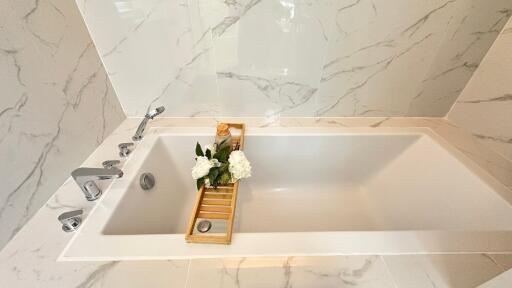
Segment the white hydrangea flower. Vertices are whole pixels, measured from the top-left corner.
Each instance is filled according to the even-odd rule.
[[[228,160],[229,162],[229,170],[232,175],[232,179],[233,177],[235,181],[236,180],[247,178],[251,176],[251,167],[250,163],[243,152],[238,150],[231,152],[231,153]]]
[[[203,156],[202,156],[197,157],[197,158],[195,166],[192,169],[192,177],[195,179],[199,179],[207,175],[212,167],[214,167],[214,165],[207,157]]]
[[[212,157],[216,152],[216,146],[218,146],[214,143],[209,144],[205,145],[204,150],[204,151],[208,150],[212,151],[211,152]]]

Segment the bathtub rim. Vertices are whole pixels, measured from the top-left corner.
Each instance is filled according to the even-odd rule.
[[[125,177],[110,184],[84,221],[82,225],[68,243],[58,258],[58,261],[95,261],[184,259],[207,258],[242,257],[290,256],[374,255],[427,254],[512,253],[512,231],[439,231],[435,230],[407,231],[341,231],[305,232],[234,233],[232,245],[226,246],[185,243],[184,234],[170,234],[106,235],[101,232],[115,209],[106,207],[107,202],[118,203],[127,191],[123,183],[130,183],[138,173],[138,169],[157,140],[166,136],[208,136],[213,135],[211,127],[153,127],[147,131],[145,139],[138,143],[135,152],[124,164]],[[278,136],[291,135],[295,136],[344,135],[412,135],[427,136],[450,153],[493,189],[512,206],[512,192],[497,180],[442,137],[428,127],[265,127],[252,128],[248,127],[246,132],[246,136]],[[298,247],[289,243],[303,244],[308,242],[318,244],[323,247]],[[258,243],[264,247],[252,253],[247,253],[247,249],[253,249]],[[275,252],[265,253],[269,246],[278,248]],[[95,228],[85,234],[81,233],[85,226],[89,230]],[[87,225],[95,219],[95,225]],[[131,250],[130,255],[125,252],[127,248]],[[157,247],[162,250],[150,252]],[[145,247],[139,256],[140,247]],[[179,247],[179,249],[170,249],[170,247]],[[116,256],[103,256],[109,254]]]

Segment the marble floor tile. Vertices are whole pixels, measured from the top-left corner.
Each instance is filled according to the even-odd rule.
[[[188,280],[187,288],[204,287],[286,287],[378,287],[383,288],[395,286],[380,256],[337,256],[335,257],[294,257],[260,258],[215,259],[201,260],[192,260]]]
[[[503,272],[503,269],[492,259],[488,255],[480,254],[466,254],[462,255],[391,255],[383,257],[398,288],[406,288],[410,287],[421,288],[430,288],[434,287],[439,288],[461,288],[476,287],[493,278]]]
[[[192,287],[249,287],[284,287],[286,277],[284,272],[283,266],[286,262],[286,258],[275,258],[247,258],[215,259],[192,260],[190,266],[187,283],[187,288]]]
[[[134,261],[112,262],[109,264],[112,266],[107,272],[97,276],[92,279],[91,283],[85,283],[83,287],[98,288],[104,288],[119,287],[128,288],[151,287],[185,287],[189,261],[187,260],[174,260],[172,261]]]

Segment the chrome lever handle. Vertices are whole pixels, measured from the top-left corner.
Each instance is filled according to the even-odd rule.
[[[126,157],[132,152],[130,148],[130,147],[134,146],[134,143],[130,142],[126,143],[122,143],[118,145],[120,151],[119,154],[122,157]]]
[[[68,232],[75,231],[80,225],[82,221],[81,217],[83,213],[83,210],[75,210],[73,211],[65,212],[60,215],[59,215],[58,219],[62,224],[62,230],[66,232]]]
[[[103,162],[102,161],[102,166],[107,169],[113,168],[114,167],[120,164],[120,161],[118,160],[107,160]]]

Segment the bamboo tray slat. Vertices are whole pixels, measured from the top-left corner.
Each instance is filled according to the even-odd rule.
[[[199,190],[186,233],[185,238],[188,243],[230,244],[231,243],[235,213],[239,182],[240,181],[224,186],[219,186],[216,188],[202,186]],[[194,231],[198,219],[225,220],[227,224],[226,232],[221,235],[214,235],[206,233],[202,234]],[[240,130],[240,135],[232,135],[232,143],[233,149],[243,150],[244,145],[245,125],[240,123],[226,123],[231,128]]]
[[[230,206],[231,204],[231,200],[221,199],[215,199],[207,198],[203,198],[203,199],[202,203],[205,205],[213,205],[226,206]]]

